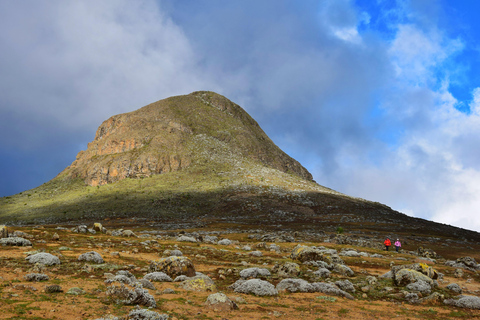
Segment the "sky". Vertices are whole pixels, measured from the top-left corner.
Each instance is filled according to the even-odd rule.
[[[99,125],[112,115],[132,111],[160,99],[201,90],[215,91],[237,103],[252,115],[275,143],[309,170],[318,183],[349,195],[380,202],[408,215],[480,231],[480,35],[479,2],[475,0],[254,0],[110,0],[100,1],[30,0],[20,1],[0,0],[0,196],[7,196],[39,186],[53,178],[74,160],[78,151],[86,149]]]

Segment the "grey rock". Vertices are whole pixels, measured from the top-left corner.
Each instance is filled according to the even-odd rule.
[[[321,278],[326,278],[330,277],[331,273],[328,269],[324,268],[319,268],[317,271],[313,272],[314,275]]]
[[[238,308],[237,304],[228,298],[225,294],[221,293],[216,293],[209,295],[207,298],[206,305],[214,308],[217,310],[226,311],[238,309]]]
[[[249,278],[266,277],[271,275],[271,274],[269,270],[264,268],[259,268],[255,267],[253,268],[248,268],[241,271],[239,275],[243,278],[245,279]]]
[[[348,266],[341,264],[337,264],[333,267],[335,268],[332,270],[340,274],[345,276],[352,277],[355,275],[353,271]]]
[[[313,288],[314,292],[321,292],[327,294],[339,296],[344,297],[351,300],[355,300],[353,296],[347,292],[342,290],[331,284],[323,282],[317,282],[311,284]]]
[[[272,270],[275,274],[276,272],[279,277],[285,278],[289,278],[297,276],[300,272],[300,267],[297,263],[287,262],[283,265],[280,265],[276,264],[273,268]]]
[[[475,296],[470,296],[462,295],[457,299],[450,299],[444,300],[444,304],[463,308],[474,309],[480,309],[480,298]]]
[[[278,292],[274,285],[266,281],[261,280],[257,279],[251,279],[245,281],[239,285],[234,289],[235,292],[240,293],[253,294],[259,296],[273,296],[278,295]]]
[[[414,283],[418,281],[418,280],[422,280],[426,282],[431,286],[433,285],[433,280],[427,276],[417,271],[409,269],[402,269],[400,270],[394,274],[394,281],[397,286],[405,286],[411,283]]]
[[[458,284],[454,283],[452,283],[446,286],[447,289],[456,293],[460,294],[462,293],[462,289],[461,288]]]
[[[29,240],[19,237],[10,237],[8,238],[1,238],[0,240],[0,244],[3,246],[32,246],[32,244]]]
[[[251,251],[253,252],[250,252],[247,254],[255,257],[262,257],[263,255],[264,254],[260,251]]]
[[[148,289],[153,290],[157,289],[155,287],[149,280],[145,279],[139,279],[141,280],[136,280],[143,285],[142,286],[142,287]]]
[[[156,306],[156,302],[153,296],[145,289],[138,283],[134,284],[131,290],[122,283],[119,285],[115,284],[111,286],[107,287],[106,295],[115,299],[118,304],[135,305],[142,305],[155,308]]]
[[[279,282],[275,288],[279,291],[286,291],[294,293],[295,292],[313,292],[313,288],[311,284],[306,281],[302,279],[293,279],[289,278],[291,279],[284,279]]]
[[[150,281],[161,282],[171,282],[173,281],[172,278],[163,272],[153,272],[145,275],[145,276],[142,278]]]
[[[413,291],[417,291],[423,294],[429,294],[431,291],[432,287],[426,281],[422,280],[419,280],[414,283],[409,284],[405,287],[409,290]]]
[[[58,265],[61,264],[60,260],[58,257],[48,253],[38,253],[29,256],[25,258],[28,262],[33,264],[38,263],[42,264],[46,266]]]
[[[172,250],[171,250],[169,254],[169,256],[183,256],[183,254],[180,250],[176,249]]]
[[[69,289],[66,293],[66,294],[73,295],[80,295],[85,294],[85,291],[82,289],[78,287],[73,287]]]
[[[197,273],[197,275],[193,277],[188,277],[183,281],[182,281],[181,285],[183,289],[191,291],[214,291],[216,290],[216,286],[213,280],[209,277],[203,274],[199,273]]]
[[[150,310],[142,309],[133,309],[128,315],[126,319],[129,320],[168,320],[169,316],[165,314],[160,314],[156,312]]]
[[[36,282],[43,281],[47,281],[49,280],[49,276],[45,274],[37,273],[31,273],[25,275],[24,278],[27,281],[32,281]]]
[[[231,245],[232,243],[232,241],[228,239],[223,239],[217,242],[219,243],[217,244],[222,245]]]
[[[195,243],[197,242],[196,238],[183,235],[179,237],[178,236],[176,240],[180,242],[191,242]]]
[[[105,263],[101,255],[98,253],[94,251],[90,251],[82,254],[78,257],[78,261],[82,261],[91,262],[99,264]]]
[[[336,281],[335,284],[338,288],[344,291],[354,293],[355,291],[355,289],[352,283],[348,280],[338,280],[340,281]]]

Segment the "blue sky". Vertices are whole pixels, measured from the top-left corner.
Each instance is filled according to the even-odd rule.
[[[276,144],[304,165],[319,183],[347,194],[381,202],[410,215],[480,231],[480,117],[480,23],[476,15],[480,6],[478,1],[414,0],[408,1],[379,0],[257,1],[242,0],[76,1],[0,1],[0,165],[1,171],[0,196],[7,196],[38,186],[54,177],[74,160],[79,150],[84,150],[102,121],[115,114],[131,111],[166,97],[202,90],[215,91],[238,103],[255,118]]]

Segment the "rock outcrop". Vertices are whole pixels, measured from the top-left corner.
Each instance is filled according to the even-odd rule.
[[[90,186],[102,185],[127,178],[138,178],[180,170],[189,166],[197,160],[193,147],[195,138],[202,135],[211,137],[218,141],[225,143],[232,153],[261,162],[265,165],[282,171],[292,173],[312,181],[312,175],[299,163],[279,149],[268,137],[253,118],[248,115],[241,107],[222,96],[212,92],[195,92],[188,95],[173,97],[156,102],[132,112],[113,116],[100,125],[92,142],[88,144],[87,150],[79,152],[75,161],[60,174],[72,178],[81,178]]]

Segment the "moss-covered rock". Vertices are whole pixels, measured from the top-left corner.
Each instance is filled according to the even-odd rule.
[[[185,275],[188,277],[195,277],[196,273],[194,266],[192,262],[188,257],[182,256],[171,256],[166,258],[162,258],[156,261],[152,261],[149,267],[149,272],[156,272],[158,271],[166,273],[170,277],[174,278],[181,275]]]

